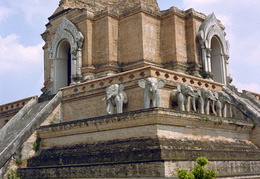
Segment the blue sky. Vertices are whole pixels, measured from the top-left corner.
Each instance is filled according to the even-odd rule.
[[[46,23],[48,22],[47,18],[53,13],[58,6],[59,0],[1,0],[0,3],[0,68],[0,105],[4,104],[32,96],[41,94],[40,90],[43,86],[43,54],[42,47],[44,44],[40,34],[44,32]],[[229,67],[231,75],[234,79],[233,84],[238,87],[240,91],[243,89],[260,93],[260,11],[260,5],[259,0],[158,0],[159,5],[162,10],[174,6],[182,10],[192,8],[207,15],[214,12],[217,18],[225,25],[227,34],[226,38],[230,44],[230,52]]]

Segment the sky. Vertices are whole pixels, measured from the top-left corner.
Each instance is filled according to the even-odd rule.
[[[60,0],[1,0],[0,3],[0,91],[0,105],[33,96],[42,94],[40,90],[43,86],[43,53],[42,46],[45,44],[40,35],[45,31],[45,25],[48,21],[48,17],[53,13],[58,6]],[[233,80],[232,84],[236,86],[240,91],[245,89],[253,92],[260,93],[260,10],[260,5],[259,0],[157,0],[161,10],[169,9],[173,5],[181,10],[185,10],[192,8],[207,15],[213,12],[226,28],[225,31],[227,33],[226,38],[230,44],[230,51],[229,68],[231,76]]]

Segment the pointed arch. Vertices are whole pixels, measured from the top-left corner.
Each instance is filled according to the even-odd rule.
[[[202,52],[202,61],[203,71],[206,78],[212,79],[217,82],[223,83],[223,84],[227,85],[229,73],[228,72],[229,47],[229,43],[225,39],[225,32],[224,32],[214,14],[215,13],[213,13],[206,17],[204,21],[201,25],[198,32],[197,36],[199,40]]]
[[[53,84],[53,88],[52,92],[55,93],[60,89],[57,88],[61,87],[65,87],[64,86],[59,84],[58,79],[62,79],[62,77],[57,77],[57,75],[61,72],[57,70],[61,69],[57,66],[59,66],[61,61],[58,61],[62,51],[67,52],[64,48],[60,48],[62,44],[63,44],[65,40],[68,44],[70,49],[70,57],[69,57],[71,61],[67,62],[65,62],[71,66],[68,67],[70,74],[70,79],[66,80],[71,82],[71,84],[74,84],[78,82],[82,79],[82,74],[81,70],[82,64],[82,49],[84,38],[83,34],[81,33],[73,23],[64,17],[54,36],[53,40],[49,49],[49,53],[50,55],[49,57],[51,61],[51,80]],[[67,55],[69,54],[64,54]]]

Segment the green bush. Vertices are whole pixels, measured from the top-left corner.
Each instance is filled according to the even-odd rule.
[[[40,145],[41,139],[39,138],[37,138],[35,142],[33,144],[33,149],[36,153],[40,148]]]
[[[183,179],[195,179],[195,178],[194,174],[185,170],[178,170],[178,178]]]
[[[17,176],[17,171],[15,171],[11,169],[7,175],[7,178],[10,179],[19,179],[21,178]]]
[[[16,162],[17,165],[21,165],[22,163],[22,162],[21,158],[16,158],[15,162]]]
[[[197,162],[199,166],[203,166],[203,167],[207,165],[208,163],[209,165],[209,162],[207,158],[203,157],[199,157],[196,159],[196,163]]]
[[[206,169],[204,168],[209,162],[207,158],[203,157],[198,157],[196,160],[196,161],[198,165],[194,166],[193,170],[191,172],[184,170],[178,170],[178,178],[181,179],[215,179],[217,175],[217,173],[215,171]]]

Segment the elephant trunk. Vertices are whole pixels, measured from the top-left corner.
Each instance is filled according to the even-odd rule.
[[[212,111],[214,115],[217,115],[215,108],[215,106],[216,100],[213,100],[212,103]]]
[[[197,112],[196,102],[196,98],[198,98],[194,95],[191,99],[192,101],[192,105],[194,113],[195,112]]]

